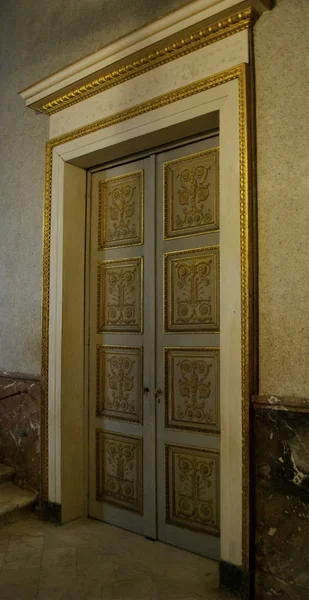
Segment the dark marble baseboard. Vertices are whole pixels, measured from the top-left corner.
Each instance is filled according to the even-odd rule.
[[[240,598],[244,600],[252,600],[253,596],[252,593],[252,589],[253,581],[251,576],[239,566],[220,560],[220,586],[226,590],[235,594]]]
[[[28,382],[29,381],[40,381],[40,375],[16,372],[4,371],[0,371],[0,379],[21,380]]]
[[[274,410],[278,410],[296,412],[309,412],[309,397],[301,397],[269,395],[256,395],[251,398],[256,409],[262,408],[264,409],[266,408]]]
[[[41,476],[40,422],[41,416],[41,385],[36,375],[4,372],[0,374],[0,461],[14,468],[16,472],[15,481],[20,486],[32,489],[40,496]]]
[[[254,599],[257,600],[306,600],[309,598],[308,589],[289,581],[277,577],[264,571],[258,569],[255,576],[256,582],[256,587]]]
[[[293,410],[290,403],[289,408],[264,407],[260,405],[254,411],[255,464],[256,577],[256,600],[279,598],[283,600],[309,599],[309,414],[307,410]]]
[[[62,517],[61,506],[60,504],[46,501],[42,502],[41,502],[39,510],[40,514],[40,518],[43,520],[47,520],[59,525],[61,525],[62,521]]]

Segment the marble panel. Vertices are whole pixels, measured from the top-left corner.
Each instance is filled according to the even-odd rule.
[[[13,467],[16,472],[16,483],[22,486],[30,488],[39,493],[40,489],[41,460],[40,453],[40,418],[41,396],[41,385],[39,380],[30,375],[25,375],[9,373],[0,374],[0,420],[1,424],[0,435],[0,461]]]
[[[309,413],[263,408],[255,408],[255,444],[256,480],[256,600],[277,597],[287,600],[293,600],[309,597],[309,555],[304,549],[308,547],[309,533]]]

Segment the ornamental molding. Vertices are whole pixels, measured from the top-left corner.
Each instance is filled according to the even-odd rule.
[[[41,113],[51,115],[79,102],[183,56],[252,27],[262,12],[270,8],[271,0],[253,0],[249,3],[232,0],[219,0],[214,3],[209,0],[197,0],[185,7],[171,13],[165,17],[130,34],[24,90],[19,93],[29,107]]]
[[[43,288],[42,352],[42,495],[44,500],[48,500],[50,479],[49,474],[49,401],[50,305],[51,265],[50,261],[51,247],[53,159],[55,155],[54,151],[61,145],[126,121],[184,99],[233,81],[238,81],[239,160],[240,204],[241,306],[241,398],[242,450],[242,565],[245,570],[249,570],[249,531],[250,527],[249,508],[249,403],[251,388],[251,361],[250,350],[252,346],[251,311],[249,289],[251,278],[251,252],[249,242],[249,183],[250,179],[248,144],[248,125],[250,121],[247,111],[251,107],[247,97],[248,83],[247,64],[242,64],[225,70],[147,101],[54,138],[47,142],[46,149],[45,198],[44,225]]]

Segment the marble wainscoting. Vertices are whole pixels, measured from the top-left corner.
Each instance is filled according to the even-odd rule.
[[[254,397],[256,492],[256,600],[264,600],[275,598],[282,600],[298,600],[309,598],[309,398],[290,398],[257,396]]]
[[[16,484],[33,490],[40,494],[41,465],[40,452],[40,421],[41,387],[39,378],[30,375],[1,372],[0,377],[0,461],[14,468],[16,472],[15,480]],[[9,398],[1,399],[9,395]]]

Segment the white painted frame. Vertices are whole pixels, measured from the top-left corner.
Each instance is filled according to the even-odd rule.
[[[67,226],[63,217],[67,214],[65,205],[75,189],[75,197],[82,211],[86,196],[86,179],[84,170],[68,163],[95,151],[107,151],[115,146],[154,132],[161,133],[170,125],[185,124],[192,119],[218,110],[220,117],[220,237],[221,271],[220,277],[221,293],[221,482],[221,559],[237,565],[242,565],[243,512],[242,487],[242,438],[241,325],[241,251],[240,228],[240,167],[238,78],[223,84],[178,101],[59,145],[53,148],[51,231],[50,266],[48,417],[48,500],[63,505],[64,495],[70,505],[70,496],[81,495],[78,509],[76,505],[70,516],[70,506],[66,508],[68,518],[76,518],[84,514],[86,491],[84,472],[76,489],[76,478],[63,480],[63,447],[66,442],[69,424],[62,421],[65,400],[63,392],[69,372],[63,370],[63,348],[65,333],[63,318],[64,294],[71,294],[63,287],[64,269],[64,231]],[[76,468],[85,462],[75,462],[73,453],[69,459]],[[72,239],[79,232],[71,230]]]

